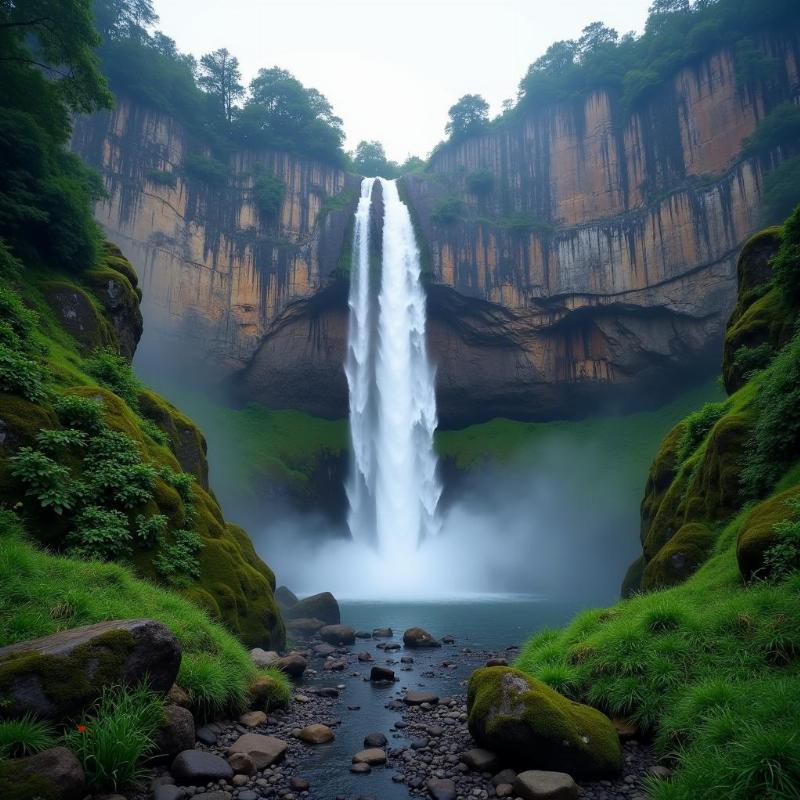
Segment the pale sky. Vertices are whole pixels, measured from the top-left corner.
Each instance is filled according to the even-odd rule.
[[[443,136],[448,108],[464,93],[480,93],[490,102],[492,115],[499,113],[503,99],[515,97],[518,83],[531,63],[555,40],[578,37],[584,25],[599,19],[621,33],[642,30],[651,0],[382,0],[166,0],[154,0],[162,31],[176,40],[179,49],[197,56],[224,46],[238,57],[246,84],[260,68],[277,65],[294,73],[306,86],[315,87],[326,96],[345,125],[347,149],[353,149],[360,139],[377,139],[383,143],[390,158],[401,161],[411,154],[424,157]]]

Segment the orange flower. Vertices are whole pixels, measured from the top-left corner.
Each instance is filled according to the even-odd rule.
[[[76,726],[76,730],[80,733],[86,733],[87,729],[87,726],[83,724],[79,724]]]

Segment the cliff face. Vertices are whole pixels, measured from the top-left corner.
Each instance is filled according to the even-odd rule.
[[[445,424],[463,424],[494,416],[541,417],[575,414],[642,393],[653,396],[688,371],[716,363],[725,322],[735,296],[735,256],[743,241],[759,226],[764,162],[740,159],[741,142],[772,107],[799,93],[800,41],[770,40],[761,45],[781,66],[781,76],[767,88],[740,88],[732,54],[724,50],[681,72],[637,113],[624,114],[617,96],[602,90],[576,102],[542,108],[511,124],[436,153],[426,174],[403,177],[401,187],[411,207],[429,277],[429,347],[436,366],[440,415]],[[223,189],[179,176],[174,188],[151,181],[152,170],[177,171],[192,148],[191,137],[174,122],[123,102],[114,113],[80,121],[73,147],[104,173],[111,197],[98,206],[97,215],[113,239],[124,245],[142,274],[148,330],[192,343],[200,358],[211,359],[218,377],[232,376],[244,398],[334,417],[346,415],[347,395],[343,369],[347,330],[347,287],[333,276],[350,246],[348,232],[359,180],[338,170],[283,155],[245,152],[231,160],[231,178]],[[279,176],[288,188],[277,220],[263,225],[252,203],[253,174],[259,165]],[[446,224],[437,211],[448,198],[462,201],[464,214]],[[488,190],[469,192],[470,175],[479,171],[491,174]]]
[[[102,174],[109,196],[97,205],[96,216],[112,240],[124,248],[140,274],[147,328],[144,347],[171,340],[202,361],[210,360],[220,380],[246,365],[273,320],[295,299],[313,295],[336,268],[350,221],[350,200],[358,180],[333,167],[279,153],[239,152],[227,163],[228,174],[217,180],[208,180],[187,169],[187,159],[206,156],[189,131],[167,115],[152,112],[122,98],[114,111],[78,119],[71,147]],[[278,213],[264,221],[254,201],[253,188],[259,173],[275,174],[285,187]]]

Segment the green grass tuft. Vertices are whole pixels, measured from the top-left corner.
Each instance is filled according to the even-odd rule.
[[[26,714],[21,719],[0,721],[0,760],[11,757],[19,757],[31,755],[53,746],[56,740],[55,732],[53,728],[48,722],[36,719],[32,714]]]

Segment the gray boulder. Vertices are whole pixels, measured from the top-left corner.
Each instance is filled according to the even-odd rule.
[[[279,669],[291,677],[296,678],[300,677],[305,671],[307,667],[307,662],[304,657],[295,653],[293,653],[274,661],[270,664]]]
[[[171,765],[170,771],[177,784],[187,786],[193,786],[204,785],[212,781],[229,780],[233,777],[233,771],[230,765],[222,758],[210,753],[192,749],[180,752]]]
[[[296,604],[285,610],[284,615],[287,619],[310,618],[318,619],[329,625],[339,624],[341,620],[338,602],[330,592],[323,592],[298,601]]]
[[[250,757],[257,770],[262,770],[283,760],[288,746],[286,742],[275,737],[258,734],[249,733],[241,736],[228,750],[229,756],[239,753],[243,753]]]
[[[165,720],[156,732],[154,739],[156,744],[156,754],[165,760],[173,758],[182,751],[192,749],[195,743],[195,725],[193,716],[189,710],[177,705],[167,705],[164,709]]]
[[[250,651],[250,656],[254,663],[258,667],[267,667],[280,657],[276,651],[266,651],[261,648],[255,648]]]
[[[274,597],[277,603],[284,609],[288,609],[294,606],[298,603],[298,598],[292,591],[285,586],[282,585],[277,587],[274,593]]]
[[[139,619],[101,622],[0,648],[0,694],[7,702],[3,709],[5,715],[17,718],[29,712],[40,718],[61,719],[75,716],[99,697],[106,686],[137,683],[147,674],[152,690],[165,695],[174,683],[181,661],[181,648],[176,638],[166,626],[153,620]]]
[[[418,627],[413,627],[405,631],[403,635],[403,641],[406,647],[421,648],[430,648],[441,647],[441,643],[425,630]]]
[[[355,637],[353,628],[346,625],[337,624],[335,625],[328,625],[319,630],[320,637],[326,642],[333,645],[350,645],[355,643]]]
[[[80,800],[85,795],[85,776],[81,764],[71,751],[63,747],[54,747],[25,758],[0,760],[0,796],[5,800],[26,800],[46,795],[47,800]]]
[[[526,800],[577,800],[579,793],[578,786],[569,774],[558,772],[530,770],[519,774],[514,784],[514,788],[518,796]]]

